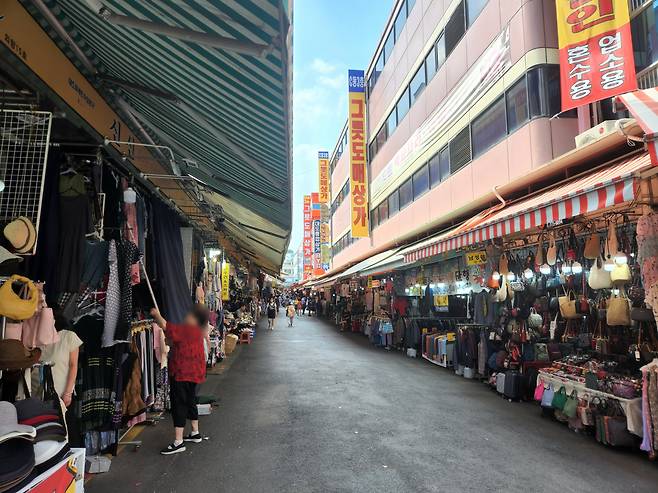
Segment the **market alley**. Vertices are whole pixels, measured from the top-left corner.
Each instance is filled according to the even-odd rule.
[[[221,375],[210,375],[202,393],[219,395],[221,402],[211,416],[201,418],[201,431],[211,438],[199,445],[189,444],[187,452],[166,458],[157,454],[170,437],[169,419],[142,432],[144,446],[136,452],[125,450],[113,460],[110,474],[96,476],[87,484],[91,493],[114,492],[218,491],[225,492],[487,492],[492,491],[525,492],[621,491],[656,492],[658,469],[644,454],[606,449],[589,437],[580,436],[541,415],[538,404],[508,403],[480,383],[453,376],[448,371],[398,353],[372,348],[363,335],[339,332],[320,318],[298,317],[293,328],[288,328],[281,312],[274,332],[266,331],[262,320],[253,343],[238,349]]]

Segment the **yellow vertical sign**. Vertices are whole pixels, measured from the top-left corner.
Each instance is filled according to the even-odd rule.
[[[223,262],[222,266],[221,277],[221,291],[222,301],[228,301],[230,297],[229,291],[230,277],[230,264],[227,262]]]
[[[330,184],[329,169],[329,156],[327,151],[319,151],[318,154],[319,181],[318,196],[320,204],[328,204],[330,200],[330,192],[329,188]]]
[[[368,185],[366,161],[366,114],[365,79],[363,70],[348,70],[348,99],[349,103],[348,114],[349,130],[350,176],[351,224],[351,234],[353,238],[363,238],[369,236],[368,207]]]

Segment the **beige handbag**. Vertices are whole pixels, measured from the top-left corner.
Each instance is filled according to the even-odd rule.
[[[506,276],[502,275],[501,276],[499,281],[500,285],[495,296],[495,301],[501,303],[507,301],[507,295],[508,289]]]
[[[613,296],[608,300],[607,315],[607,324],[610,326],[628,326],[631,324],[630,311],[630,305],[628,299],[624,296]]]
[[[613,288],[612,287],[611,273],[605,270],[603,258],[600,255],[593,264],[590,270],[588,281],[589,288],[596,290]]]
[[[499,267],[498,272],[499,272],[501,276],[503,276],[509,273],[508,260],[507,256],[505,252],[503,252],[500,257],[499,262]]]
[[[630,268],[628,264],[624,264],[620,265],[616,264],[614,269],[610,274],[611,282],[614,284],[625,284],[631,282],[631,273]]]
[[[535,258],[535,265],[539,267],[544,264],[544,252],[543,245],[544,247],[543,240],[544,240],[543,235],[539,235],[539,242],[536,253]]]
[[[616,230],[616,223],[610,222],[608,230],[607,241],[607,246],[608,255],[613,255],[618,252],[619,248]]]
[[[575,294],[571,289],[569,292],[565,292],[565,295],[558,298],[560,313],[564,319],[572,319],[581,318],[581,315],[578,314],[576,310],[576,299]]]
[[[549,247],[547,251],[546,257],[546,261],[548,265],[553,266],[557,263],[557,247],[555,237],[555,233],[551,231],[549,235]]]
[[[593,259],[597,259],[600,255],[600,238],[598,232],[594,231],[590,235],[586,242],[583,253],[585,258],[593,260]]]

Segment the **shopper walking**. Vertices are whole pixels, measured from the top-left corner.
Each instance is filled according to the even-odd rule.
[[[274,331],[274,324],[277,313],[277,307],[275,302],[274,299],[271,299],[268,305],[267,309],[268,323],[268,327],[270,331]]]
[[[289,319],[289,327],[293,327],[293,322],[295,315],[296,311],[294,307],[292,302],[290,302],[286,309],[286,315]]]
[[[168,363],[170,382],[171,412],[175,431],[174,441],[161,451],[161,455],[170,455],[186,451],[185,442],[202,443],[202,438],[199,429],[196,395],[197,385],[204,381],[206,372],[206,362],[204,358],[204,333],[202,329],[208,322],[209,315],[206,306],[196,304],[185,318],[183,324],[174,324],[166,321],[157,309],[152,309],[151,314],[157,324],[164,329],[170,348]],[[191,431],[185,438],[183,435],[187,419],[191,425]]]

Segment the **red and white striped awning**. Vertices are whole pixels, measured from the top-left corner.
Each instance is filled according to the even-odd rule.
[[[636,91],[617,96],[617,100],[626,107],[645,133],[645,138],[648,150],[651,157],[651,162],[654,166],[658,166],[658,152],[656,146],[656,140],[658,137],[658,88],[653,88],[649,89]]]
[[[509,205],[500,210],[490,209],[482,213],[455,229],[438,235],[401,251],[406,263],[412,263],[429,257],[500,237],[525,231],[561,220],[592,212],[633,200],[636,196],[638,184],[636,177],[639,172],[651,166],[650,156],[646,153],[642,153],[584,176],[577,177],[570,181],[539,193],[534,196]]]

